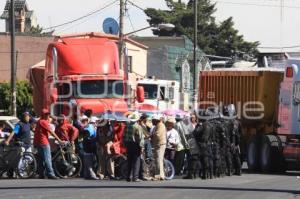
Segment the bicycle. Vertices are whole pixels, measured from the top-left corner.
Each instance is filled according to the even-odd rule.
[[[1,146],[0,161],[0,178],[2,178],[5,173],[8,175],[16,173],[18,178],[27,179],[34,177],[36,173],[37,169],[37,162],[32,152],[26,152],[25,149],[26,145],[22,142],[15,142],[8,146],[7,146],[3,144]]]
[[[59,147],[57,151],[53,153],[52,158],[53,168],[56,175],[61,178],[73,178],[79,176],[80,173],[82,168],[82,163],[81,159],[79,155],[75,154],[73,150],[73,145],[69,142],[64,143],[66,144],[60,144],[58,145]]]
[[[143,168],[145,176],[149,177],[153,177],[155,174],[156,169],[155,164],[154,158],[145,158],[147,159],[142,158]],[[172,163],[168,160],[164,158],[164,167],[165,179],[167,180],[171,180],[174,178],[175,174],[175,169]],[[126,179],[127,177],[128,169],[128,165],[127,161],[125,161],[120,165],[121,167],[121,175],[123,179]]]

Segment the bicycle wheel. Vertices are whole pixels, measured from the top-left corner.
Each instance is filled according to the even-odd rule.
[[[17,174],[20,178],[24,179],[28,179],[34,177],[35,173],[36,175],[37,167],[37,162],[33,154],[31,153],[26,152],[21,156],[16,169]]]
[[[79,156],[75,154],[70,154],[68,157],[66,154],[65,158],[67,159],[63,159],[63,158],[60,154],[53,162],[53,168],[56,175],[61,178],[71,178],[76,177],[80,174],[82,167],[82,162]]]
[[[165,159],[164,160],[164,166],[165,178],[166,180],[170,180],[174,178],[175,174],[175,169],[173,165],[169,160]]]
[[[126,156],[122,155],[115,155],[111,157],[111,159],[114,165],[114,173],[115,177],[120,178],[124,178],[124,176],[122,172],[122,165],[123,167],[124,162],[126,162]],[[110,164],[109,166],[110,162],[108,160],[107,163],[106,168],[109,168]],[[124,170],[125,168],[125,167],[123,168]]]
[[[75,169],[75,171],[69,176],[68,177],[74,178],[78,176],[79,176],[80,173],[82,169],[82,162],[80,157],[78,156],[80,155],[74,154],[71,157],[71,164]]]

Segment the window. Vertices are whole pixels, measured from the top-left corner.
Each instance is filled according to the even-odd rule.
[[[138,84],[138,86],[142,86],[144,89],[145,100],[146,99],[157,99],[157,94],[158,86],[154,84]]]
[[[132,56],[127,56],[127,63],[128,71],[131,72],[133,71],[132,64]]]
[[[174,89],[175,88],[171,87],[169,89],[169,99],[172,100],[174,99]]]
[[[295,82],[294,86],[293,95],[293,99],[295,103],[300,103],[300,82],[298,81],[299,82]]]
[[[72,84],[68,83],[58,83],[57,86],[58,96],[62,98],[66,98],[72,96]]]
[[[123,81],[113,80],[106,80],[108,81],[102,80],[86,80],[78,82],[76,87],[77,87],[75,95],[78,98],[121,98],[123,95],[123,89],[124,85]]]
[[[159,93],[160,95],[159,94],[160,98],[159,99],[161,100],[165,100],[165,87],[160,87]]]

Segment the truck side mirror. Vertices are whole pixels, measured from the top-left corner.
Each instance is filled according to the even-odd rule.
[[[50,99],[52,103],[57,101],[58,97],[58,92],[57,88],[52,88],[50,92],[51,92],[50,97]]]
[[[144,91],[144,87],[142,86],[137,86],[136,94],[137,98],[137,100],[139,103],[143,103],[144,101],[145,96]]]

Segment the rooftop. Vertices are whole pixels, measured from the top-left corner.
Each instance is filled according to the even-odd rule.
[[[16,10],[18,11],[23,9],[24,7],[26,11],[29,10],[28,6],[26,2],[26,0],[15,0],[15,10]],[[10,8],[10,4],[11,4],[9,0],[7,0],[6,3],[4,10],[7,10],[7,12]]]

